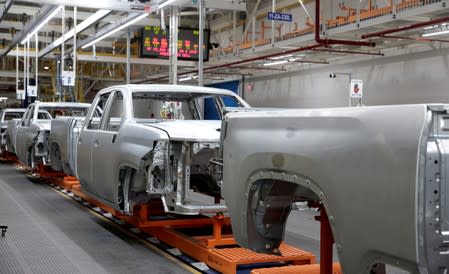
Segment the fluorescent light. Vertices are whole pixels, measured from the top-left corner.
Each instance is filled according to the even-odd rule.
[[[158,9],[161,9],[167,6],[172,4],[178,0],[168,0],[162,3],[163,4],[158,4]]]
[[[35,27],[31,33],[27,34],[26,38],[22,40],[21,44],[23,45],[24,44],[32,37],[33,37],[35,33],[36,33],[46,24],[60,11],[65,7],[62,5],[60,5],[48,16]]]
[[[283,61],[278,61],[266,63],[263,64],[263,66],[271,66],[283,64],[288,63],[288,60],[281,60]]]
[[[185,78],[181,78],[180,77],[179,82],[182,82],[192,80],[192,77],[186,77]]]
[[[449,23],[442,23],[439,25],[434,25],[425,27],[424,30],[428,30],[440,27],[443,27],[449,25]]]
[[[293,55],[294,54],[289,54],[289,55],[275,56],[277,57],[268,58],[271,60],[276,60],[286,58],[292,57]]]
[[[142,14],[135,18],[129,21],[115,29],[108,32],[95,39],[82,47],[83,49],[91,46],[105,38],[127,27],[135,23],[148,16],[147,12],[146,14]]]
[[[439,35],[445,34],[449,34],[449,30],[446,30],[442,31],[430,33],[423,34],[422,37],[427,37]]]
[[[433,25],[431,26],[425,27],[424,30],[427,30],[432,29],[438,27],[438,25]]]
[[[102,18],[111,12],[111,10],[100,10],[95,13],[76,26],[76,32],[77,33],[78,33],[84,30],[94,23]],[[57,47],[62,44],[63,40],[63,36],[65,40],[66,41],[74,36],[75,32],[75,30],[73,29],[72,29],[56,40],[51,44],[46,48],[48,48],[52,49]]]

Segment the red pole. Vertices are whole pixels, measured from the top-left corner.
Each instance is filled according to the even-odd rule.
[[[333,248],[334,240],[333,236],[328,217],[323,204],[320,204],[319,207],[320,212],[320,216],[315,217],[316,220],[320,221],[320,274],[331,274],[333,270]]]

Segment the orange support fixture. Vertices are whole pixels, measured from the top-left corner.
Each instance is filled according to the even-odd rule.
[[[236,273],[238,265],[251,265],[259,263],[278,262],[288,262],[298,265],[302,265],[315,263],[315,256],[312,254],[283,243],[280,247],[281,256],[256,253],[247,249],[236,246],[216,248],[208,248],[203,242],[197,238],[188,236],[179,231],[172,229],[166,229],[162,230],[153,230],[150,233],[162,241],[168,244],[176,247],[184,253],[206,264],[210,267],[223,273]]]
[[[308,264],[310,265],[290,266],[276,267],[255,269],[251,271],[251,274],[320,274],[320,265],[318,264]],[[344,273],[342,271],[339,263],[333,263],[332,268],[332,272],[327,273],[329,274],[340,274]]]
[[[50,166],[42,164],[38,164],[36,171],[41,177],[47,178],[56,177],[60,177],[62,178],[66,176],[65,173],[52,170]]]
[[[18,160],[16,155],[12,153],[11,153],[8,151],[4,151],[0,154],[0,158],[1,158],[6,161],[11,162],[17,162]]]
[[[260,254],[238,246],[232,234],[230,218],[220,214],[212,217],[204,216],[181,216],[166,213],[161,199],[154,199],[147,203],[133,206],[133,215],[125,215],[113,208],[88,196],[82,189],[77,179],[52,170],[47,166],[39,165],[37,170],[28,172],[36,172],[48,181],[70,191],[83,200],[99,208],[157,238],[161,241],[178,249],[187,255],[222,273],[236,273],[238,266],[277,262],[290,263],[296,266],[315,264],[316,260],[313,254],[282,243],[279,249],[281,255]],[[295,272],[299,273],[316,273],[314,272]]]

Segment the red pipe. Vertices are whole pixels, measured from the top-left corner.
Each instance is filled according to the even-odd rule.
[[[383,53],[379,53],[363,52],[357,51],[343,50],[325,49],[312,49],[315,51],[332,52],[339,53],[343,53],[356,54],[369,55],[384,56],[384,54]]]
[[[320,44],[314,44],[314,45],[302,47],[290,50],[284,51],[280,53],[276,53],[260,56],[228,63],[207,67],[202,70],[205,71],[212,70],[214,69],[233,66],[243,64],[260,60],[268,59],[274,57],[285,55],[302,51],[310,50],[323,46]],[[166,75],[168,76],[163,76],[158,78],[145,80],[137,83],[141,83],[151,81],[156,81],[168,78],[170,76]],[[178,73],[178,76],[186,75],[188,74],[197,72],[197,70],[189,70],[191,71],[181,72],[183,73]]]
[[[362,42],[358,41],[342,40],[325,39],[321,39],[319,31],[320,25],[320,0],[315,0],[316,5],[315,6],[315,41],[320,44],[324,46],[327,46],[333,44],[347,45],[356,46],[362,46],[375,47],[375,43],[373,42]]]
[[[449,40],[435,39],[430,39],[422,37],[414,37],[416,38],[411,37],[395,36],[387,35],[383,35],[379,37],[386,38],[397,39],[408,40],[412,40],[422,42],[440,42],[445,43],[449,42]]]
[[[344,40],[321,39],[319,34],[320,18],[320,0],[316,0],[315,21],[315,39],[317,44],[312,45],[298,48],[281,52],[282,53],[275,53],[251,58],[233,62],[207,67],[202,70],[207,71],[219,68],[228,67],[248,63],[260,60],[268,59],[274,57],[285,55],[302,51],[312,50],[324,46],[328,46],[333,44],[340,45],[363,46],[375,47],[375,42],[367,42]],[[157,78],[145,80],[136,83],[142,83],[150,81],[156,81],[165,79],[169,77],[168,75]],[[191,70],[182,73],[178,73],[178,76],[186,75],[188,74],[197,72],[197,70]]]
[[[397,28],[380,31],[366,34],[362,35],[361,38],[364,39],[372,37],[380,37],[387,34],[399,32],[417,28],[422,27],[428,26],[430,25],[443,23],[449,21],[449,16],[448,16],[437,19],[431,20],[425,22],[421,22],[401,27]]]
[[[212,66],[210,67],[204,68],[204,72],[205,71],[218,68],[227,67],[242,64],[252,62],[260,60],[268,59],[274,57],[285,55],[302,51],[310,50],[323,46],[320,44],[314,44],[314,45],[302,47],[290,50],[284,51],[281,53],[276,53],[260,56],[255,57],[243,60],[233,62],[225,64]]]

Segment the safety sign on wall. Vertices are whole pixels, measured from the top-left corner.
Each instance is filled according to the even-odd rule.
[[[362,98],[363,94],[363,80],[352,79],[350,85],[350,90],[351,98]]]

